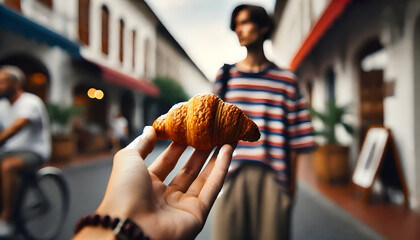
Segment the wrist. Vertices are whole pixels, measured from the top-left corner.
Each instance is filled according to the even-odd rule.
[[[75,234],[77,239],[93,239],[90,237],[96,235],[95,239],[106,239],[129,240],[150,240],[149,236],[145,236],[143,230],[134,222],[131,219],[127,218],[110,217],[109,215],[101,215],[96,213],[89,215],[83,216],[77,223],[75,227]]]
[[[119,205],[117,207],[114,203],[113,205],[106,204],[105,205],[103,201],[94,213],[104,216],[108,215],[115,218],[123,219],[127,218],[134,222],[138,226],[143,230],[144,235],[149,237],[155,239],[156,230],[157,224],[156,219],[153,214],[149,214],[145,213],[141,214],[136,213],[136,211],[132,209],[131,210],[127,209],[123,206]]]
[[[98,226],[86,226],[77,233],[74,238],[75,240],[78,239],[98,239],[111,240],[115,240],[115,237],[113,233],[112,229],[103,228]]]

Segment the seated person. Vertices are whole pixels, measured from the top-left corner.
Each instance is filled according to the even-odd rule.
[[[43,102],[38,96],[24,91],[22,86],[26,77],[19,68],[12,66],[2,66],[0,69],[0,162],[1,165],[0,180],[1,213],[0,218],[0,236],[7,236],[13,233],[12,216],[14,207],[13,204],[16,200],[19,180],[19,174],[24,171],[34,171],[49,159],[51,152],[50,130],[47,112]]]

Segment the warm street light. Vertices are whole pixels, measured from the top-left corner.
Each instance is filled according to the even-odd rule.
[[[31,76],[31,78],[32,82],[37,85],[42,85],[46,83],[46,76],[44,74],[40,73],[36,73]]]
[[[95,97],[99,100],[103,98],[104,96],[104,95],[103,91],[100,90],[96,90],[95,93]]]
[[[88,97],[93,99],[94,97],[95,99],[96,91],[98,91],[94,88],[90,88],[87,93]]]
[[[104,94],[102,90],[98,90],[94,88],[90,88],[87,93],[88,97],[93,99],[95,98],[99,100],[101,100],[104,96]]]

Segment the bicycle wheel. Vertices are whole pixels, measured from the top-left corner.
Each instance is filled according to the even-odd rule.
[[[18,214],[20,228],[23,234],[29,239],[48,240],[56,238],[63,225],[68,213],[69,201],[68,187],[60,169],[52,167],[44,167],[37,172],[35,178],[35,182],[29,183],[23,192]]]

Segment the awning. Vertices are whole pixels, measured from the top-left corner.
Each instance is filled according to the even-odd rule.
[[[96,63],[93,64],[98,65],[101,70],[101,76],[104,80],[108,82],[122,87],[131,90],[135,90],[143,93],[152,97],[159,97],[159,91],[158,87],[148,81],[144,79],[137,79],[121,73],[116,71],[112,69]]]
[[[78,44],[47,28],[9,9],[2,5],[0,5],[0,29],[9,30],[22,34],[26,37],[34,39],[40,42],[46,43],[52,46],[57,46],[65,50],[71,54],[75,58],[81,58],[80,52],[80,48]]]
[[[309,33],[307,37],[294,57],[289,66],[292,71],[296,70],[302,61],[309,53],[315,45],[323,35],[328,28],[329,28],[336,18],[340,16],[346,7],[352,0],[331,0],[331,1],[321,16],[318,21]]]

